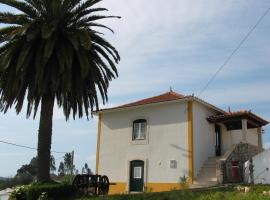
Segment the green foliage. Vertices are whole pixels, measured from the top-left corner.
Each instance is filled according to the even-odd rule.
[[[188,183],[188,179],[185,175],[179,178],[179,180],[180,188],[185,189],[187,189],[189,187]]]
[[[42,193],[38,198],[38,200],[48,200],[49,198],[47,193],[46,192],[42,192]]]
[[[53,183],[49,183],[45,184],[34,184],[25,186],[21,186],[15,189],[15,191],[11,193],[10,198],[10,200],[25,200],[23,199],[30,200],[37,200],[58,199],[63,199],[74,196],[76,194],[76,190],[72,185]]]
[[[82,174],[93,174],[90,168],[89,168],[87,163],[86,162],[82,168],[81,173]]]
[[[29,164],[22,165],[17,171],[16,177],[8,179],[6,182],[6,186],[8,187],[12,187],[12,186],[29,184],[33,182],[36,178],[37,174],[37,157],[33,157],[30,162]],[[52,172],[53,170],[54,168],[55,170],[55,163],[54,158],[55,157],[51,156],[51,163],[50,167]],[[0,190],[1,188],[1,182],[0,184]]]
[[[108,197],[96,198],[78,198],[75,200],[132,200],[269,200],[270,198],[267,196],[263,196],[261,192],[260,191],[263,190],[270,190],[270,185],[255,185],[257,186],[252,186],[251,191],[251,192],[246,194],[237,192],[231,187],[227,188],[219,189],[215,189],[203,191],[193,191],[188,189],[186,190],[182,190],[166,192],[152,193],[133,194],[129,195],[117,195]],[[259,192],[258,193],[255,191],[259,191]]]
[[[0,24],[5,24],[0,29],[0,110],[6,112],[10,107],[14,106],[18,114],[21,111],[25,100],[27,103],[27,116],[29,117],[33,110],[35,118],[41,100],[46,96],[52,96],[56,101],[59,106],[63,108],[64,114],[68,120],[70,114],[81,117],[85,114],[88,117],[90,113],[94,108],[98,109],[99,105],[98,100],[98,90],[103,102],[107,101],[107,92],[110,81],[118,76],[116,65],[121,59],[117,51],[108,41],[104,39],[100,30],[103,28],[112,31],[110,28],[97,22],[99,20],[109,18],[120,18],[117,16],[109,16],[98,14],[101,11],[108,11],[104,8],[92,8],[102,0],[55,0],[51,1],[29,0],[22,1],[16,0],[0,0],[0,4],[4,4],[12,7],[20,11],[19,13],[0,12]],[[94,28],[99,27],[99,32]]]
[[[75,176],[76,175],[72,175],[69,174],[65,175],[64,175],[63,179],[63,183],[68,184],[72,184],[73,180]]]
[[[254,193],[262,193],[264,191],[270,191],[270,185],[264,184],[259,184],[255,185],[249,185],[251,188],[251,192]]]
[[[39,169],[37,175],[38,181],[44,182],[49,181],[50,167],[49,169],[52,128],[52,121],[54,102],[56,102],[63,110],[67,121],[71,114],[75,120],[76,115],[81,118],[84,114],[88,118],[92,113],[94,109],[99,110],[99,95],[104,103],[108,100],[107,93],[110,81],[118,76],[116,65],[120,62],[120,57],[117,51],[103,36],[102,30],[97,31],[95,27],[112,30],[104,25],[97,23],[98,20],[109,18],[120,18],[116,16],[97,15],[101,11],[107,11],[103,8],[92,8],[102,0],[0,0],[0,5],[7,5],[11,7],[9,10],[15,9],[18,11],[13,13],[7,12],[0,12],[0,107],[0,111],[5,113],[13,106],[18,114],[20,113],[25,103],[27,104],[26,113],[27,118],[33,114],[34,119],[41,103],[41,110],[39,131],[38,152],[38,165]]]
[[[0,181],[0,190],[13,187],[15,186],[28,184],[32,182],[33,181],[33,177],[30,175],[26,173],[25,173],[18,176],[13,177],[15,178],[9,178],[6,180],[4,180]]]
[[[50,171],[52,172],[56,171],[55,160],[54,156],[52,155],[51,154],[50,163]]]
[[[58,175],[60,176],[64,176],[65,174],[65,170],[64,163],[62,162],[60,162],[58,170]]]
[[[10,193],[9,200],[27,200],[27,191],[29,187],[30,186],[21,186],[17,187],[11,194]]]
[[[73,166],[72,158],[72,154],[70,153],[66,153],[64,156],[64,166],[65,174],[72,174],[73,170],[75,167],[76,166]]]

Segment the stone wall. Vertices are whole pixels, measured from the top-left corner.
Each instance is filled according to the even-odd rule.
[[[217,175],[218,181],[220,184],[227,183],[231,183],[238,182],[234,178],[232,173],[233,163],[237,163],[237,165],[239,168],[239,182],[244,182],[243,181],[244,169],[244,163],[254,156],[258,154],[260,152],[259,151],[258,147],[250,144],[245,143],[236,144],[233,150],[226,158],[222,158],[218,161],[217,166]]]

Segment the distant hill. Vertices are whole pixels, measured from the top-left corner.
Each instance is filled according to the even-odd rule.
[[[7,180],[9,178],[1,177],[0,176],[0,180],[3,181]]]

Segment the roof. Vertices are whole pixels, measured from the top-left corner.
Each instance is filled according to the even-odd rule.
[[[176,100],[185,98],[186,96],[183,95],[175,92],[170,91],[160,95],[144,99],[130,103],[119,106],[118,108],[127,107],[142,105],[154,103],[156,103],[168,101]]]
[[[212,123],[224,122],[225,121],[237,119],[247,119],[252,121],[260,125],[264,126],[268,124],[269,122],[266,120],[253,113],[249,110],[239,110],[241,111],[233,112],[228,112],[224,114],[221,114],[208,117],[207,120]]]
[[[152,104],[159,103],[169,102],[179,100],[187,100],[191,99],[199,102],[207,106],[212,108],[212,109],[216,110],[221,113],[225,113],[226,112],[221,109],[216,107],[192,95],[187,95],[187,96],[171,91],[159,95],[148,98],[147,98],[133,102],[115,107],[111,108],[102,109],[97,112],[100,112],[113,110],[120,109],[134,107],[139,106]]]

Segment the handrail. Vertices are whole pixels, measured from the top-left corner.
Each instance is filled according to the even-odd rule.
[[[236,148],[238,146],[235,144],[233,144],[230,148],[219,160],[222,161],[226,161]]]

